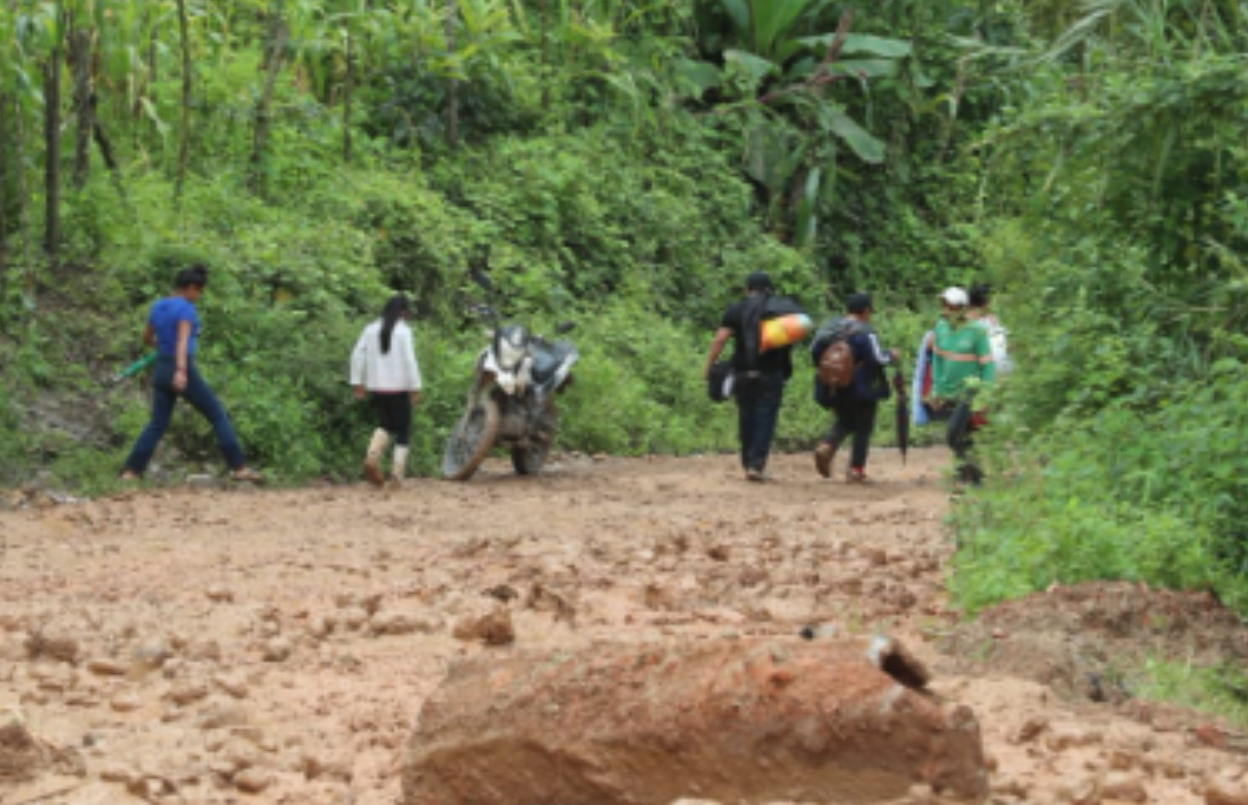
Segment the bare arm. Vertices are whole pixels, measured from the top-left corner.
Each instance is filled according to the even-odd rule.
[[[187,385],[188,356],[189,341],[193,324],[189,321],[179,321],[178,326],[176,351],[176,371],[174,376],[173,385],[176,391],[184,391]]]
[[[704,378],[709,379],[711,368],[719,358],[726,344],[733,332],[731,328],[722,327],[716,332],[704,369]]]
[[[155,329],[151,323],[149,322],[146,326],[142,336],[143,343],[149,346],[157,346]]]

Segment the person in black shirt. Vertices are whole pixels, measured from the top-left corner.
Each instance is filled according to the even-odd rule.
[[[777,423],[785,384],[792,374],[791,347],[782,347],[759,354],[758,349],[760,321],[765,315],[773,290],[771,279],[764,271],[750,273],[746,283],[747,298],[728,308],[724,314],[711,346],[704,373],[708,379],[711,368],[719,358],[729,338],[733,339],[734,394],[738,408],[741,464],[749,481],[762,481]]]
[[[895,350],[883,350],[870,323],[874,311],[870,294],[854,292],[847,300],[848,318],[851,322],[848,343],[853,355],[855,368],[853,382],[848,386],[836,391],[831,398],[835,422],[814,453],[817,472],[825,478],[830,476],[832,462],[843,441],[852,434],[853,440],[847,479],[850,483],[867,482],[865,468],[871,436],[874,430],[879,401],[888,397],[890,392],[883,368],[898,361],[899,353]]]

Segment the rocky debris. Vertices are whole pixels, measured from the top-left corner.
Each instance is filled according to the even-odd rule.
[[[443,627],[442,622],[436,618],[418,616],[410,613],[382,611],[373,615],[368,622],[369,631],[375,635],[395,636],[415,633],[432,634],[440,631]]]
[[[723,641],[678,640],[661,644],[596,644],[570,652],[524,651],[503,659],[482,654],[457,665],[425,704],[403,763],[403,805],[665,805],[690,793],[731,802],[818,801],[886,802],[906,795],[914,784],[923,782],[942,795],[982,800],[988,788],[978,723],[967,707],[946,707],[921,689],[927,671],[904,666],[909,655],[888,639],[827,641],[754,638]]]
[[[39,774],[48,761],[46,748],[31,734],[24,723],[15,713],[5,712],[0,714],[0,782],[10,782],[33,778]]]
[[[235,594],[234,590],[219,584],[215,584],[208,587],[205,591],[205,596],[211,601],[217,603],[232,603],[235,599]]]
[[[262,656],[265,662],[279,663],[289,659],[294,649],[292,642],[284,637],[277,637],[266,642],[263,649]]]
[[[1160,590],[1129,582],[1102,582],[1068,586],[1053,586],[1049,590],[1004,603],[983,612],[977,620],[961,625],[941,645],[951,658],[975,658],[976,672],[992,671],[1034,680],[1069,698],[1118,703],[1131,699],[1137,680],[1123,677],[1121,669],[1143,667],[1148,659],[1164,658],[1204,666],[1227,663],[1240,667],[1248,665],[1248,632],[1238,617],[1208,592]]]
[[[105,676],[124,676],[128,671],[128,666],[109,658],[96,658],[87,661],[86,666],[88,670],[98,675]]]
[[[35,658],[45,657],[71,663],[75,663],[78,659],[81,645],[71,631],[52,625],[46,625],[40,628],[28,632],[25,643],[26,649],[30,657]]]
[[[480,641],[486,645],[497,646],[509,644],[515,642],[515,632],[509,609],[498,605],[483,615],[471,614],[465,616],[455,624],[452,634],[457,639],[467,641]]]
[[[1248,777],[1241,777],[1238,781],[1224,775],[1214,778],[1207,783],[1204,794],[1206,805],[1248,805]]]
[[[554,620],[575,624],[576,610],[573,604],[569,602],[568,596],[555,591],[541,584],[534,584],[525,599],[525,606],[532,610],[552,613]]]
[[[266,770],[253,767],[241,770],[234,776],[233,783],[241,792],[252,794],[260,793],[269,787],[273,781],[273,775]]]

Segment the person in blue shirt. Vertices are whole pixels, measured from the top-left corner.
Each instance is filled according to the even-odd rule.
[[[849,483],[863,483],[869,480],[864,470],[874,429],[879,402],[890,395],[888,382],[884,373],[884,367],[894,364],[899,358],[898,350],[883,350],[870,323],[874,313],[871,295],[864,293],[854,293],[847,298],[848,343],[853,355],[855,370],[851,385],[832,394],[831,407],[834,414],[833,425],[816,450],[814,455],[817,472],[825,478],[830,476],[833,461],[843,441],[852,435],[852,449],[846,478]],[[816,343],[817,355],[823,350]]]
[[[248,465],[229,416],[211,389],[198,372],[195,364],[200,326],[196,305],[204,292],[207,282],[207,268],[197,264],[180,272],[175,279],[174,294],[158,301],[153,305],[143,337],[145,343],[156,347],[158,354],[153,373],[153,407],[151,419],[135,444],[125,463],[122,480],[137,480],[142,477],[160,440],[168,428],[177,399],[182,396],[211,423],[233,480],[261,482],[263,477]]]

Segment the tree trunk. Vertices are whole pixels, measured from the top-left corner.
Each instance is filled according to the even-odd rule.
[[[185,0],[177,0],[182,62],[182,124],[180,136],[178,171],[175,189],[175,198],[180,200],[184,184],[189,159],[191,114],[192,86],[191,58],[188,19]],[[155,48],[153,48],[153,75],[155,71]]]
[[[60,81],[62,54],[59,43],[53,49],[44,67],[44,83],[45,189],[46,211],[44,247],[53,266],[57,264],[61,237],[59,204],[60,192]]]
[[[550,105],[550,87],[552,83],[547,75],[547,70],[549,63],[549,45],[550,31],[549,10],[550,0],[541,0],[540,9],[541,25],[540,48],[540,63],[541,67],[539,74],[543,85],[541,99],[542,110],[549,111]]]
[[[128,198],[126,194],[121,174],[112,145],[97,115],[93,119],[93,136],[104,162],[112,177],[115,188],[122,200],[128,203]],[[95,104],[94,96],[91,103]]]
[[[73,99],[76,122],[76,129],[73,183],[76,188],[81,189],[88,183],[90,175],[90,151],[94,128],[94,117],[95,105],[92,97],[91,66],[92,33],[90,29],[74,28],[70,35],[70,62],[73,78]]]
[[[152,10],[153,18],[149,48],[149,84],[155,84],[159,79],[159,29],[158,25],[159,15],[159,10]],[[183,3],[179,2],[179,15],[181,16]]]
[[[267,189],[265,178],[265,156],[271,121],[271,106],[277,80],[283,60],[288,31],[279,2],[277,11],[272,17],[270,23],[271,46],[266,59],[266,74],[261,96],[256,109],[253,149],[250,166],[249,189],[263,198]]]
[[[31,241],[30,208],[30,195],[25,168],[25,144],[26,134],[22,108],[19,96],[15,95],[13,106],[14,132],[14,168],[17,178],[19,227],[22,244],[22,263],[27,272],[24,287],[33,291],[33,276],[30,272],[30,247]]]
[[[352,145],[351,126],[352,104],[354,84],[354,39],[349,22],[347,27],[346,58],[346,72],[344,84],[343,133],[343,156],[344,164],[350,164],[352,160]]]
[[[9,142],[8,138],[9,96],[0,86],[0,314],[3,310],[5,301],[8,296],[8,214]]]
[[[457,148],[459,135],[459,81],[452,77],[448,82],[447,111],[447,141],[452,148]],[[457,9],[456,0],[446,0],[446,12],[445,29],[446,43],[448,54],[453,58],[457,50],[456,35]]]

